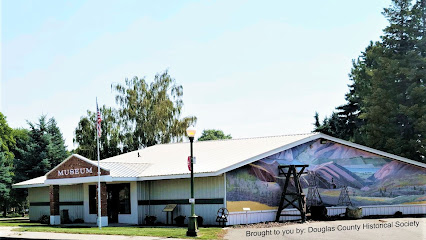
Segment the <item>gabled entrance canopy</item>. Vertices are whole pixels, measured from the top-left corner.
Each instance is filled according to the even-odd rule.
[[[98,170],[98,167],[95,161],[88,160],[86,158],[76,154],[73,154],[46,174],[46,180],[43,182],[47,185],[64,185],[80,183],[91,182],[96,182],[98,178],[97,174]],[[100,167],[101,177],[101,182],[111,182],[110,170],[105,168]]]

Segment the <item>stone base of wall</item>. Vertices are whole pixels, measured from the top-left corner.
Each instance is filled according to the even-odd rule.
[[[101,226],[103,227],[107,227],[108,225],[108,217],[106,216],[102,216],[101,219]]]
[[[60,215],[51,215],[50,218],[50,225],[59,225],[61,224],[61,220]]]

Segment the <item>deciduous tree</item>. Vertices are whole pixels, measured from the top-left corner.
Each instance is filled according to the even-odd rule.
[[[225,139],[232,139],[232,136],[230,135],[231,134],[225,135],[222,130],[210,129],[204,129],[200,137],[199,139],[198,137],[198,141],[216,140]]]
[[[149,83],[143,78],[133,77],[135,78],[125,80],[125,85],[116,84],[111,87],[117,92],[116,101],[121,107],[119,111],[123,121],[124,133],[123,145],[129,148],[129,150],[135,150],[161,143],[168,143],[174,141],[181,141],[185,135],[186,128],[196,122],[196,117],[192,116],[181,118],[181,113],[183,105],[182,97],[183,95],[183,87],[177,84],[175,80],[166,71],[162,73],[155,75],[153,82]]]
[[[100,156],[102,159],[118,155],[128,151],[127,147],[122,145],[122,132],[121,121],[117,111],[114,109],[103,106],[99,110],[103,120],[101,123],[102,134],[99,142],[100,146]],[[81,117],[81,118],[75,131],[75,138],[72,140],[79,145],[74,152],[93,160],[97,160],[97,140],[96,119],[97,117],[95,112],[87,111],[87,116]]]

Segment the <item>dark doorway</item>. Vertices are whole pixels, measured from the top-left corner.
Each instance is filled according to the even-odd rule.
[[[107,184],[107,200],[108,222],[111,223],[118,223],[118,214],[131,214],[130,203],[130,183],[124,183],[122,184]]]

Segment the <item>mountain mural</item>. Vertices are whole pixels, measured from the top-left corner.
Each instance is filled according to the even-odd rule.
[[[323,142],[315,140],[272,155],[253,163],[227,173],[227,204],[235,210],[241,211],[241,206],[248,207],[252,206],[252,209],[261,210],[273,209],[277,207],[284,183],[284,176],[280,175],[278,169],[278,165],[309,165],[307,170],[315,172],[317,177],[317,186],[324,202],[328,206],[336,205],[342,187],[347,185],[351,200],[356,205],[376,205],[426,203],[425,193],[426,189],[426,169],[400,161],[389,159],[369,152],[332,142]],[[301,177],[302,188],[307,192],[308,184],[307,175]]]
[[[313,141],[315,142],[306,143],[293,148],[270,156],[264,159],[265,161],[270,160],[275,160],[282,164],[309,164],[311,169],[318,165],[332,161],[344,167],[348,166],[351,167],[366,168],[370,166],[379,168],[390,161],[389,160],[378,155],[343,145],[334,143],[321,143],[321,141]]]
[[[355,174],[345,168],[331,161],[317,166],[313,170],[319,179],[320,186],[318,187],[325,188],[329,189],[333,188],[332,181],[338,188],[344,186],[349,186],[355,188],[361,189],[365,184],[363,180]]]
[[[255,164],[250,164],[250,168],[249,173],[254,176],[261,181],[266,182],[275,182],[277,178],[278,174],[274,171],[274,164],[264,164],[260,163],[259,165]],[[276,166],[275,169],[278,169]]]
[[[386,164],[370,177],[369,179],[373,181],[381,181],[391,177],[395,179],[396,178],[403,178],[409,175],[425,174],[425,169],[424,169],[420,167],[408,164],[398,161],[394,160]]]
[[[319,141],[312,143],[312,155],[316,157],[314,158],[325,159],[348,159],[353,158],[358,156],[362,156],[365,158],[375,158],[379,157],[378,155],[371,153],[363,151],[359,149],[354,148],[339,144],[331,143],[333,142],[328,142],[323,144]]]

